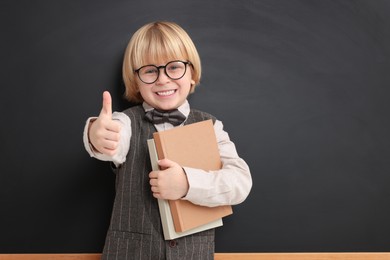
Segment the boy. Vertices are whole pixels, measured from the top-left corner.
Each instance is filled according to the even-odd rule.
[[[188,200],[195,204],[207,206],[233,205],[243,202],[249,193],[252,185],[251,175],[248,166],[237,154],[235,147],[224,130],[221,121],[207,113],[191,109],[187,100],[188,95],[193,92],[201,77],[200,58],[192,41],[186,32],[177,24],[168,22],[157,22],[144,25],[132,37],[125,52],[123,66],[123,77],[126,88],[126,99],[139,104],[120,113],[112,113],[111,104],[111,95],[107,92],[103,92],[103,106],[99,117],[88,119],[84,132],[84,145],[90,155],[101,160],[110,161],[115,164],[116,182],[116,194],[111,221],[107,236],[102,259],[214,259],[214,230],[205,231],[171,241],[164,241],[156,198],[174,200],[179,199]],[[159,161],[160,171],[151,171],[146,139],[152,138],[153,132],[166,130],[175,127],[208,119],[213,120],[223,167],[220,171],[208,172],[181,166],[167,159]]]

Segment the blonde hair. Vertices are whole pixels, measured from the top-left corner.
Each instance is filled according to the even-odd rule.
[[[192,70],[192,80],[195,82],[191,84],[190,94],[194,92],[196,86],[199,84],[201,75],[201,65],[199,55],[193,42],[187,33],[176,23],[160,21],[146,24],[136,31],[130,40],[125,51],[122,70],[124,83],[126,88],[125,95],[126,99],[133,102],[140,103],[144,101],[140,94],[138,85],[135,70],[142,66],[149,64],[153,64],[157,62],[176,60],[190,61],[192,65],[189,65]]]

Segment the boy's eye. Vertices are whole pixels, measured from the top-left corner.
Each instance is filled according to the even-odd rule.
[[[147,67],[142,70],[142,74],[157,74],[157,69],[154,67]]]
[[[178,69],[178,66],[172,65],[173,66],[169,66],[168,69],[169,70],[173,70]]]
[[[183,66],[180,64],[170,64],[167,68],[167,70],[171,71],[180,70],[178,69],[183,69]]]

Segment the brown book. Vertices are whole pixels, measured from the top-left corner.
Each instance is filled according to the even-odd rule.
[[[160,132],[157,132],[153,135],[158,157],[160,160],[166,158],[175,162],[184,167],[188,167],[200,169],[208,171],[219,170],[222,166],[212,120],[204,121]],[[196,205],[186,200],[175,200],[169,202],[171,212],[176,233],[177,232],[183,232],[200,226],[217,220],[228,215],[232,214],[232,207],[228,206],[208,207]]]
[[[158,203],[160,214],[163,231],[164,239],[166,240],[170,240],[185,236],[203,231],[210,229],[219,227],[223,225],[222,218],[220,218],[214,221],[183,232],[176,232],[175,229],[170,208],[169,202],[168,200],[158,199]],[[149,139],[147,142],[149,150],[152,168],[155,171],[159,170],[157,151],[155,146],[154,139]]]

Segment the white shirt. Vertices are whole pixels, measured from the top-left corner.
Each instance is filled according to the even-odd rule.
[[[222,165],[221,170],[208,172],[200,169],[196,169],[187,167],[183,167],[188,179],[189,187],[188,194],[182,199],[188,200],[195,204],[212,207],[214,206],[239,204],[247,198],[252,186],[252,181],[249,168],[245,161],[238,156],[234,143],[230,139],[227,132],[223,131],[223,125],[221,121],[216,120],[214,127],[217,139]],[[113,119],[119,121],[122,126],[120,135],[121,137],[117,153],[113,156],[109,156],[94,152],[88,140],[88,127],[91,119],[95,119],[95,116],[88,119],[85,126],[83,138],[85,148],[91,156],[103,161],[111,161],[117,166],[125,162],[127,154],[129,150],[131,134],[131,121],[129,117],[121,112],[113,112]],[[189,115],[190,109],[188,101],[187,101],[177,109],[187,117]],[[158,132],[170,129],[174,127],[171,123],[162,123],[155,126]],[[153,109],[155,109],[144,102],[143,106],[146,112]]]

